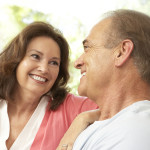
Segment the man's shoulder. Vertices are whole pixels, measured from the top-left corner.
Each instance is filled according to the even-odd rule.
[[[114,116],[114,121],[112,118],[112,122],[110,124],[111,127],[115,129],[118,133],[119,131],[122,133],[123,133],[127,135],[127,133],[130,137],[135,136],[135,137],[139,135],[144,134],[146,135],[148,133],[150,136],[150,105],[150,101],[146,100],[142,101],[140,101],[133,104],[127,108],[126,108],[120,112],[116,118]]]
[[[129,110],[126,116],[128,119],[133,120],[135,121],[133,122],[139,121],[139,119],[142,120],[140,119],[145,119],[145,121],[150,121],[150,101],[148,100],[142,100],[144,101],[139,101],[131,105],[128,110]]]

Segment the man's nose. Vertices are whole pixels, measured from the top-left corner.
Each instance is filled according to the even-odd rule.
[[[74,67],[77,69],[81,69],[81,65],[82,67],[84,63],[83,62],[83,54],[78,58],[77,59],[74,64]]]

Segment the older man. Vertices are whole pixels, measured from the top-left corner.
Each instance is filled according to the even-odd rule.
[[[73,150],[150,150],[150,17],[140,12],[129,10],[118,10],[116,11],[110,12],[97,24],[93,27],[90,33],[83,42],[84,52],[75,62],[75,67],[81,70],[82,77],[81,77],[78,91],[80,95],[88,97],[98,104],[101,111],[101,114],[98,121],[95,122],[81,133],[75,142]]]

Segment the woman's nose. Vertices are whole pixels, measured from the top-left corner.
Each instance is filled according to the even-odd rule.
[[[38,69],[40,71],[43,73],[47,73],[49,69],[48,64],[49,63],[44,62],[40,62]]]

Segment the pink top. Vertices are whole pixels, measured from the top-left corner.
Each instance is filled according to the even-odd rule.
[[[57,147],[59,143],[65,132],[66,132],[74,118],[80,113],[84,111],[90,110],[98,108],[97,105],[87,98],[85,97],[75,96],[71,94],[68,94],[64,102],[59,107],[57,110],[58,111],[54,111],[46,110],[46,112],[44,118],[38,131],[30,150],[56,150]]]

